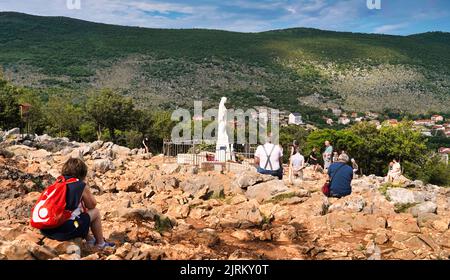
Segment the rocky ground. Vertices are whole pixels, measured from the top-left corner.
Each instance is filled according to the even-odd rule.
[[[353,194],[343,199],[327,199],[319,191],[326,177],[320,174],[315,179],[310,169],[306,170],[305,180],[292,185],[251,171],[236,172],[202,171],[195,167],[178,165],[169,159],[144,153],[140,150],[132,150],[109,143],[97,142],[85,144],[43,136],[23,138],[14,131],[0,133],[0,259],[125,260],[168,259],[383,259],[450,259],[450,190],[416,181],[397,186],[383,184],[383,178],[372,176],[358,178],[353,181]],[[107,239],[116,243],[118,248],[100,251],[90,248],[81,240],[59,242],[47,239],[28,225],[30,211],[41,191],[58,176],[63,163],[71,156],[83,157],[90,169],[87,182],[96,196],[103,218],[104,231]]]

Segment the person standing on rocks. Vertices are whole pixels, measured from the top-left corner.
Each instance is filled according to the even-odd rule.
[[[329,141],[325,141],[325,148],[326,146],[324,153],[323,152],[324,169],[327,173],[327,171],[330,166],[332,162],[333,148],[330,143]]]
[[[315,177],[315,173],[316,173],[319,167],[318,159],[317,148],[315,147],[314,146],[311,152],[308,157],[307,163],[311,166],[313,166],[313,177]]]
[[[144,146],[145,152],[146,154],[150,153],[149,146],[150,142],[148,137],[145,137],[142,142],[143,146]]]
[[[294,152],[290,159],[290,167],[289,165],[290,170],[289,179],[290,183],[293,183],[293,179],[296,178],[300,178],[298,179],[303,180],[303,170],[305,167],[305,163],[304,156],[300,154],[299,150],[299,146],[295,147]]]
[[[70,219],[60,226],[56,228],[46,229],[42,229],[41,233],[48,238],[60,241],[65,241],[77,238],[82,238],[86,239],[89,245],[95,246],[100,249],[107,247],[115,247],[114,243],[106,242],[103,235],[100,211],[96,207],[97,202],[90,190],[86,185],[85,180],[88,168],[86,164],[79,158],[70,158],[64,165],[62,169],[62,175],[67,180],[75,178],[76,182],[67,184],[66,195],[66,209],[72,213]],[[94,238],[89,235],[89,228],[93,232]]]
[[[258,147],[255,153],[255,164],[257,168],[258,173],[262,174],[266,174],[277,177],[282,181],[283,175],[282,161],[283,153],[282,148],[278,145],[272,144],[272,133],[270,133],[267,138],[266,144],[258,146]]]
[[[334,151],[336,152],[333,152],[333,155],[332,162],[337,162],[338,160],[338,156],[339,158],[338,152]]]
[[[351,161],[352,166],[353,170],[353,174],[354,178],[357,178],[357,174],[356,174],[359,169],[359,167],[354,158],[352,158]]]
[[[329,166],[328,172],[330,183],[330,192],[329,196],[339,198],[350,195],[352,191],[351,184],[353,177],[353,168],[348,165],[349,159],[348,155],[344,154],[340,154],[337,162],[333,163]]]

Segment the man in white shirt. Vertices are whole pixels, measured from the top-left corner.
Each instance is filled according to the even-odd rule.
[[[294,154],[291,157],[289,169],[289,181],[291,184],[295,181],[293,180],[299,178],[297,179],[303,180],[303,170],[305,167],[305,157],[300,154],[300,150],[297,146],[294,150]]]
[[[269,134],[267,141],[264,145],[259,145],[255,153],[255,163],[257,166],[257,171],[261,174],[266,174],[278,177],[281,181],[283,176],[282,161],[283,152],[281,147],[272,143],[272,134]]]

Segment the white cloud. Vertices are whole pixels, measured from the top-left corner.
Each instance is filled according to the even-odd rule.
[[[408,26],[408,24],[406,23],[401,23],[397,24],[390,24],[384,25],[377,27],[373,30],[374,33],[378,33],[383,34],[391,33],[400,29],[402,29]]]

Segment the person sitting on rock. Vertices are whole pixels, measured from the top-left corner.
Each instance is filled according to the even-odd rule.
[[[86,185],[85,180],[88,168],[86,164],[79,158],[70,158],[64,165],[62,169],[62,175],[67,179],[74,178],[78,179],[76,182],[67,184],[66,197],[66,209],[72,212],[71,218],[62,225],[56,228],[48,229],[42,229],[41,233],[48,238],[60,241],[65,241],[77,238],[82,238],[86,239],[89,245],[95,246],[100,249],[107,247],[115,247],[114,243],[106,242],[103,235],[100,212],[96,207],[97,202],[90,190]],[[91,229],[94,237],[89,236],[89,229]]]
[[[257,168],[258,173],[262,174],[266,174],[278,177],[281,181],[283,177],[283,169],[281,164],[283,155],[283,152],[281,147],[272,143],[272,133],[270,133],[267,138],[267,142],[263,145],[259,145],[255,153],[255,164]]]
[[[394,159],[390,164],[389,172],[388,173],[386,177],[386,182],[390,182],[391,183],[400,178],[402,174],[401,166],[397,159]]]
[[[328,173],[330,182],[330,197],[335,197],[339,198],[350,195],[352,191],[351,184],[353,177],[353,169],[348,165],[349,159],[348,155],[344,154],[340,154],[337,162],[331,164],[328,169]]]

